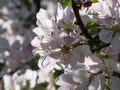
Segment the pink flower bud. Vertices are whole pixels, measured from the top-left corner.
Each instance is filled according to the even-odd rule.
[[[83,5],[85,7],[89,7],[93,4],[92,3],[91,1],[86,1],[88,2],[84,2]]]

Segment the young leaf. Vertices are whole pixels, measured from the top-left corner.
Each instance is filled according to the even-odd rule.
[[[109,46],[109,44],[104,43],[101,41],[100,40],[97,34],[91,42],[90,47],[90,48],[93,53],[96,51],[98,51],[105,47]]]
[[[59,0],[59,2],[60,2],[62,6],[72,6],[72,0]]]
[[[98,0],[91,0],[92,3],[94,3],[98,2]]]

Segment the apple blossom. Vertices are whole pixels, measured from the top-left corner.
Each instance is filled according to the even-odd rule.
[[[40,4],[44,4],[45,7],[39,9],[39,3],[35,0],[22,1],[18,0],[11,0],[13,1],[5,0],[1,0],[0,3],[0,89],[7,90],[13,89],[16,90],[28,89],[33,90],[41,89],[54,90],[119,90],[120,74],[120,25],[120,0],[59,0],[57,5],[57,0],[51,0],[53,1],[45,0],[47,1],[42,0]],[[37,28],[33,23],[35,14],[35,8],[40,10],[36,13],[36,22]],[[45,2],[48,2],[50,3],[47,7]]]
[[[117,0],[116,1],[110,0],[110,2],[107,1],[109,0],[99,0],[99,3],[98,1],[96,5],[96,3],[91,7],[98,15],[97,19],[99,20],[97,20],[102,26],[106,27],[100,31],[99,36],[100,40],[104,42],[105,43],[111,43],[111,45],[115,51],[116,50],[118,52],[120,52],[120,46],[119,48],[120,44],[119,29],[120,29],[119,24],[120,23],[119,18],[120,18],[119,15],[120,14],[119,5],[117,5]],[[95,8],[96,6],[97,8],[97,9]],[[118,1],[119,3],[119,0]]]

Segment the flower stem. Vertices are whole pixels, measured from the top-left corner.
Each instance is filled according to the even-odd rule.
[[[72,1],[72,6],[76,19],[78,25],[81,30],[86,38],[89,39],[90,42],[92,39],[92,38],[86,27],[84,25],[79,14],[79,8],[77,7],[77,3],[73,0]]]

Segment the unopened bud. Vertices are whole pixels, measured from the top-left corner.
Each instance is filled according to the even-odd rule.
[[[91,1],[88,1],[83,3],[84,7],[89,7],[93,4],[92,3]]]

